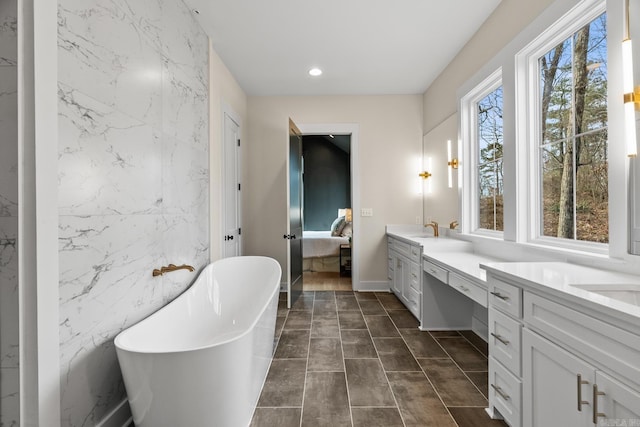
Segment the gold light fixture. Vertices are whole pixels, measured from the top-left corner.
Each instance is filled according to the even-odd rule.
[[[453,183],[453,169],[458,169],[459,165],[459,160],[456,158],[452,158],[452,151],[451,140],[447,140],[447,157],[448,163],[447,161],[448,169],[448,187],[452,189]]]
[[[432,165],[432,158],[428,156],[427,163],[427,169],[429,169],[424,171],[420,173],[419,172],[419,177],[423,178],[423,180],[427,180],[429,178],[433,176],[432,173],[428,172],[428,170],[433,170]],[[427,183],[426,193],[430,193],[432,192],[432,188],[431,181],[433,180],[428,180]]]
[[[635,110],[640,110],[640,86],[634,88],[633,75],[633,59],[632,42],[630,38],[629,21],[629,0],[625,0],[625,29],[624,27],[625,37],[622,43],[623,88],[625,131],[625,137],[628,157],[637,157],[636,127],[636,114]]]

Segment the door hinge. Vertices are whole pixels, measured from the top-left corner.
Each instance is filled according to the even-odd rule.
[[[238,231],[238,235],[241,235],[241,228],[239,228]]]
[[[238,183],[238,191],[241,191],[241,185],[242,184]]]
[[[237,144],[239,148],[241,144],[241,140],[239,139],[238,138],[237,143]]]

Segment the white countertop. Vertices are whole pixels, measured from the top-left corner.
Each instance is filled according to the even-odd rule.
[[[486,282],[487,270],[521,285],[589,308],[610,318],[624,317],[626,321],[636,324],[640,330],[640,306],[632,302],[612,298],[571,285],[593,285],[598,290],[614,290],[623,288],[640,290],[640,276],[604,270],[563,262],[503,262],[489,254],[475,253],[473,243],[448,237],[435,238],[431,235],[426,236],[421,226],[388,226],[387,234],[413,244],[422,245],[424,259],[440,264],[449,270],[478,281]]]
[[[599,285],[594,287],[598,289],[608,289],[627,288],[636,286],[640,289],[640,276],[603,270],[562,262],[509,262],[505,263],[483,263],[482,268],[488,271],[510,279],[524,286],[550,294],[560,296],[609,315],[613,315],[612,310],[621,314],[636,322],[640,321],[640,307],[630,302],[625,302],[577,287],[571,285]]]
[[[420,244],[423,248],[423,256],[426,260],[440,264],[447,269],[475,281],[486,282],[486,271],[480,268],[480,263],[486,263],[500,261],[500,259],[484,254],[475,253],[473,243],[453,238],[443,236],[435,238],[432,234],[421,233],[422,227],[416,226],[388,226],[387,230],[387,234],[405,241],[412,244]]]

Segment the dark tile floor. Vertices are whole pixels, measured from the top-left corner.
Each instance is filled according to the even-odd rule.
[[[276,329],[276,347],[273,361],[252,421],[251,427],[303,427],[348,426],[357,427],[430,426],[447,427],[504,426],[503,422],[490,420],[484,409],[487,405],[487,344],[470,331],[423,332],[417,329],[418,322],[392,293],[356,293],[349,291],[306,291],[290,311],[286,307],[286,301],[280,301]]]

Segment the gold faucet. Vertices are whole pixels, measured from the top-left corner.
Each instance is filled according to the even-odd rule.
[[[457,227],[458,227],[459,224],[457,220],[455,220],[450,223],[449,228],[453,230]]]
[[[154,277],[163,275],[165,273],[174,271],[182,269],[186,269],[192,272],[194,271],[194,267],[184,264],[180,266],[177,266],[173,264],[169,264],[168,266],[164,266],[159,269],[154,269],[152,273],[153,278]]]
[[[434,237],[439,237],[438,224],[436,221],[432,221],[428,224],[425,224],[424,227],[426,228],[430,227],[433,229],[434,233]]]

